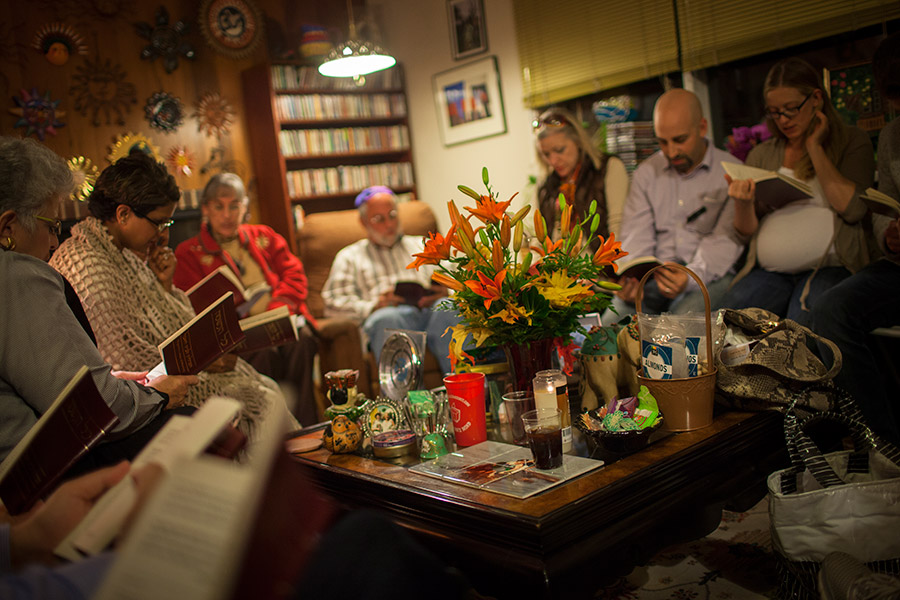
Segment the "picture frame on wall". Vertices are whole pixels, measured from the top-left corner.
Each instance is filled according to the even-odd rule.
[[[497,61],[495,56],[491,56],[433,75],[433,91],[440,131],[444,145],[450,146],[505,133],[506,125]]]
[[[448,20],[450,34],[452,55],[455,60],[459,60],[483,53],[488,50],[483,0],[447,0]]]
[[[864,62],[824,69],[823,77],[832,105],[846,124],[855,126],[872,134],[877,133],[886,123],[895,117],[889,103],[883,101],[874,80],[871,62]]]

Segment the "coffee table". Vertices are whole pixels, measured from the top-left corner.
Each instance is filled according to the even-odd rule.
[[[309,467],[318,485],[347,509],[375,507],[408,529],[447,562],[464,570],[480,593],[502,598],[586,598],[610,579],[625,572],[676,540],[702,537],[718,526],[722,509],[731,499],[745,499],[748,507],[763,497],[765,477],[785,461],[781,413],[749,413],[728,411],[716,416],[712,425],[700,430],[669,435],[636,453],[620,458],[575,480],[523,500],[474,489],[410,472],[406,467],[352,455],[333,455],[323,449],[297,456],[298,462]],[[597,454],[592,443],[582,449]]]

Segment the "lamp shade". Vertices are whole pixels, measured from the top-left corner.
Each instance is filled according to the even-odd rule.
[[[388,54],[379,46],[365,42],[360,42],[352,39],[339,45],[327,55],[324,61],[317,69],[321,75],[331,77],[356,77],[365,75],[392,67],[396,64],[396,59]]]

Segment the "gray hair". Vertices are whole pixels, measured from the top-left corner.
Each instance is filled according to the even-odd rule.
[[[36,225],[35,215],[43,209],[52,199],[69,197],[74,187],[74,177],[64,159],[45,146],[31,139],[21,139],[2,136],[0,140],[0,213],[13,210],[26,231],[33,232]]]
[[[208,182],[204,188],[201,197],[201,206],[221,196],[223,191],[227,191],[233,193],[235,198],[239,199],[243,204],[247,204],[249,201],[244,183],[240,177],[233,173],[220,173],[213,176]]]

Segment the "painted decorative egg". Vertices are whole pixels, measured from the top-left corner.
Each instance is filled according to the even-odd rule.
[[[335,417],[332,421],[326,428],[323,435],[323,443],[326,449],[334,453],[351,453],[358,449],[362,440],[362,434],[358,425],[345,416],[340,415]]]

